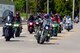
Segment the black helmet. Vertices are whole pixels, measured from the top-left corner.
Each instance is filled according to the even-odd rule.
[[[9,11],[9,16],[13,16],[13,12],[11,11]]]

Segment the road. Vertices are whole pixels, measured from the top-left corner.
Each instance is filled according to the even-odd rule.
[[[65,29],[60,35],[59,33],[57,38],[56,36],[54,39],[54,37],[50,39],[52,40],[48,43],[44,43],[43,45],[37,44],[36,39],[34,37],[34,32],[33,34],[29,34],[29,32],[27,30],[27,26],[25,25],[23,25],[23,32],[21,33],[21,37],[17,38],[11,39],[11,41],[7,42],[5,42],[5,39],[1,36],[2,34],[2,27],[0,27],[0,53],[80,53],[80,22],[79,24],[75,24],[74,27],[74,29],[69,32],[68,33]]]

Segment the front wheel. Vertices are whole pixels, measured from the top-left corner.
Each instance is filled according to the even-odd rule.
[[[44,33],[43,32],[38,36],[37,41],[38,44],[43,44],[45,40],[46,36],[42,34]]]
[[[11,38],[8,30],[6,28],[5,31],[5,41],[10,41],[10,37]]]
[[[17,28],[15,33],[15,37],[19,37],[20,35],[20,30],[21,29]]]
[[[34,33],[32,32],[34,31],[29,31],[30,34]]]
[[[71,29],[67,29],[68,33],[70,30]]]
[[[57,37],[58,36],[56,32],[54,36],[55,37]]]

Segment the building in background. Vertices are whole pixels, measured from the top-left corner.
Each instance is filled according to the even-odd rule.
[[[5,12],[9,11],[13,11],[11,12],[15,13],[15,7],[14,3],[7,0],[0,0],[0,23],[1,21],[1,20],[5,14],[6,15],[8,14]]]
[[[4,0],[0,0],[0,17],[3,17],[3,14],[6,13],[4,12],[8,10],[9,11],[13,11],[11,12],[15,13],[15,6],[13,2],[11,2]]]

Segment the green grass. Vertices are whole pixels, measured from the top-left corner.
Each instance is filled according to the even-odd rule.
[[[26,13],[22,13],[20,14],[23,19],[29,19],[27,18],[26,17]],[[29,13],[28,16],[29,18]]]
[[[26,19],[26,13],[22,13],[20,14],[23,19]]]

